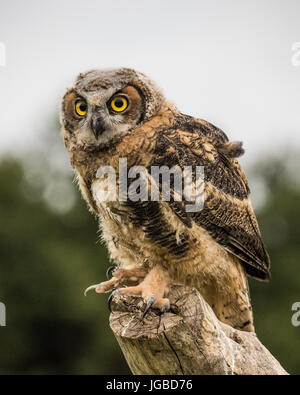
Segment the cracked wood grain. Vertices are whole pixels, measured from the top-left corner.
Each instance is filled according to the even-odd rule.
[[[110,317],[110,325],[133,374],[186,375],[190,374],[231,375],[242,375],[246,374],[259,375],[283,375],[287,373],[279,363],[261,343],[255,333],[239,331],[219,321],[210,307],[205,301],[197,290],[180,286],[173,286],[170,293],[171,311],[162,315],[153,308],[142,321],[145,304],[141,298],[120,296],[114,298],[112,302],[112,313]]]

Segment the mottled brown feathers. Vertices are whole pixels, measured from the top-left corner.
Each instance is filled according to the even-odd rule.
[[[231,158],[237,158],[243,155],[245,151],[244,150],[242,146],[243,143],[241,142],[229,142],[218,146],[218,150],[228,157]]]
[[[206,229],[213,238],[231,252],[241,259],[248,274],[259,279],[268,279],[269,275],[270,261],[262,240],[254,213],[251,204],[248,199],[249,191],[245,176],[237,163],[232,161],[236,154],[241,153],[241,143],[223,143],[224,137],[218,132],[214,139],[210,138],[211,126],[209,131],[205,130],[207,124],[198,128],[199,124],[195,123],[192,129],[190,121],[187,129],[185,125],[186,115],[180,124],[180,115],[176,125],[178,130],[165,131],[158,134],[155,156],[151,165],[166,165],[170,167],[178,165],[182,168],[189,165],[196,166],[204,166],[206,184],[205,188],[206,196],[203,210],[187,216],[198,225]],[[213,139],[217,140],[216,147],[212,144]],[[186,215],[180,217],[185,224]],[[189,133],[184,132],[189,128]]]
[[[143,74],[131,69],[123,69],[95,70],[80,74],[74,85],[64,96],[62,107],[62,121],[65,143],[70,155],[71,163],[75,170],[81,192],[89,207],[99,218],[102,237],[108,248],[111,259],[123,270],[111,280],[93,287],[101,293],[122,285],[126,285],[127,277],[140,279],[137,287],[130,287],[123,291],[148,297],[153,293],[156,297],[156,306],[165,311],[168,305],[168,284],[184,284],[197,288],[211,306],[220,320],[239,329],[253,331],[253,319],[246,273],[258,279],[269,278],[270,263],[249,198],[250,191],[246,177],[237,160],[244,152],[241,142],[230,142],[223,131],[210,123],[181,113],[166,100],[157,85]],[[148,171],[148,183],[151,178],[151,166],[185,167],[190,165],[194,169],[198,166],[204,166],[204,208],[197,212],[187,212],[187,200],[176,201],[174,187],[171,180],[170,201],[121,201],[117,199],[103,202],[100,198],[105,182],[96,176],[99,166],[112,166],[118,174],[119,158],[126,158],[128,167],[136,165],[145,167]],[[117,114],[110,110],[109,104],[114,96],[120,93],[127,96],[129,105],[124,112]],[[80,117],[74,115],[74,104],[79,97],[86,102],[87,115]],[[95,119],[101,127],[94,131]],[[141,281],[141,270],[146,278]],[[164,279],[157,284],[157,278]],[[161,190],[163,180],[159,180]],[[194,175],[191,182],[196,183]]]

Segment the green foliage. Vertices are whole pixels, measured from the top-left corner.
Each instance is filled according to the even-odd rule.
[[[89,285],[104,279],[108,261],[105,250],[98,242],[96,221],[88,212],[83,201],[79,199],[79,194],[76,190],[76,200],[71,210],[63,214],[57,214],[46,205],[42,199],[32,201],[25,197],[31,187],[25,180],[24,170],[18,161],[11,160],[0,163],[0,194],[1,198],[0,213],[1,220],[0,235],[1,268],[0,287],[0,301],[6,303],[7,315],[7,327],[0,327],[0,373],[41,374],[105,374],[114,373],[125,374],[129,371],[108,325],[108,312],[106,304],[106,297],[91,293],[85,298],[82,291]],[[71,177],[66,177],[65,182],[72,184]]]
[[[272,266],[270,283],[263,283],[251,280],[250,285],[257,333],[259,338],[290,374],[300,374],[300,327],[294,327],[291,323],[292,312],[291,308],[293,303],[300,302],[300,193],[298,175],[294,173],[297,168],[296,159],[290,158],[289,168],[285,167],[286,160],[269,159],[258,165],[254,172],[254,176],[262,178],[267,188],[267,197],[265,205],[258,212],[259,223],[270,254]]]
[[[0,233],[1,274],[0,279],[0,301],[7,305],[7,327],[0,327],[0,373],[87,374],[119,374],[130,372],[109,327],[106,297],[92,293],[85,298],[82,291],[89,285],[104,280],[105,271],[109,264],[105,249],[100,245],[96,221],[89,212],[72,182],[71,172],[57,171],[51,172],[42,159],[32,156],[30,160],[8,159],[0,162],[0,216],[1,220]],[[250,281],[257,333],[264,344],[290,373],[299,373],[300,327],[296,328],[291,325],[291,305],[300,299],[300,280],[299,271],[300,249],[300,191],[288,170],[283,166],[283,162],[269,160],[254,169],[254,179],[260,178],[267,192],[266,200],[258,212],[263,234],[270,252],[272,263],[272,278],[269,284]],[[67,184],[69,189],[60,189]],[[53,188],[48,187],[55,181]]]

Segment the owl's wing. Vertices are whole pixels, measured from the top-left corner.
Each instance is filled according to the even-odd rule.
[[[230,143],[226,136],[221,130],[206,122],[194,120],[184,115],[186,123],[181,120],[176,128],[171,131],[163,132],[158,136],[155,159],[151,165],[172,167],[178,165],[182,168],[186,166],[204,166],[205,197],[203,209],[197,212],[186,212],[186,205],[192,203],[187,201],[177,202],[172,199],[169,203],[175,214],[188,226],[195,224],[204,228],[221,245],[241,260],[248,274],[259,279],[268,279],[270,271],[270,260],[264,245],[256,218],[248,196],[250,192],[246,178],[236,158],[243,154],[242,143]]]

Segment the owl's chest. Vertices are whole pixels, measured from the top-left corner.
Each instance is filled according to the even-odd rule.
[[[143,205],[132,205],[115,198],[114,183],[99,179],[92,183],[91,192],[99,213],[102,236],[106,243],[111,257],[123,266],[132,266],[133,262],[138,265],[149,268],[158,261],[166,268],[175,282],[198,285],[210,282],[210,278],[220,277],[228,260],[228,254],[203,228],[194,225],[189,230],[166,205],[157,203],[149,204],[146,211],[142,210]]]
[[[120,261],[132,264],[132,261],[140,260],[143,265],[145,264],[145,234],[142,227],[138,226],[132,222],[129,210],[125,202],[120,201],[118,187],[116,187],[114,182],[110,182],[107,180],[98,179],[91,184],[91,191],[93,199],[97,207],[99,214],[102,237],[106,243],[112,257]]]

